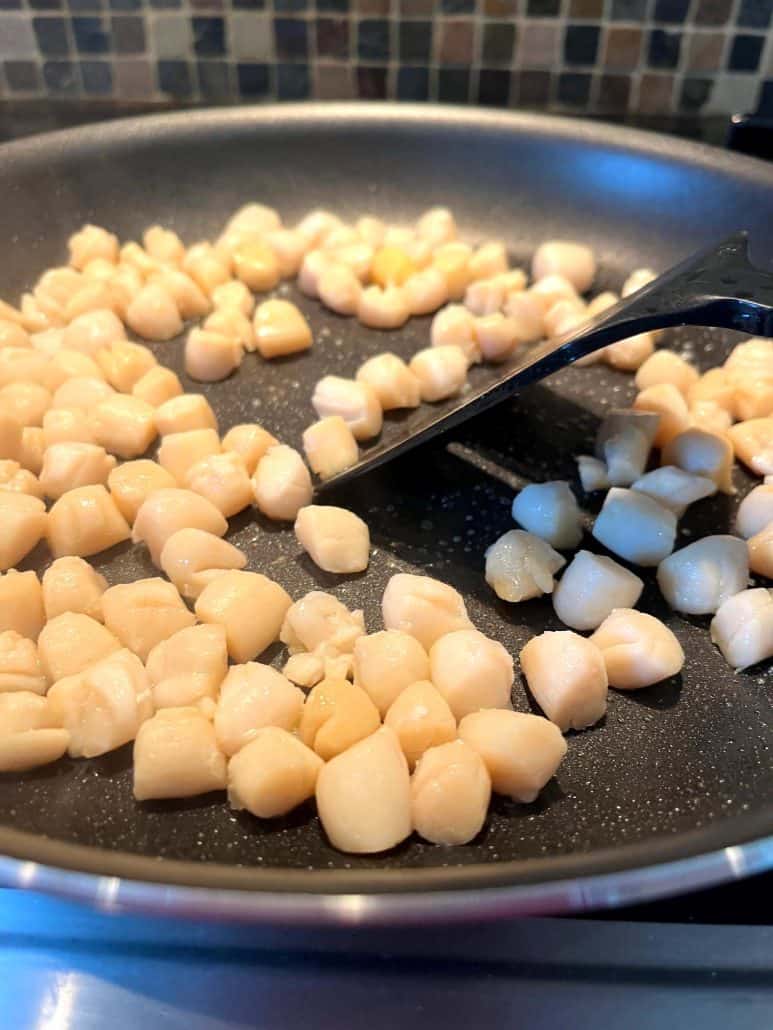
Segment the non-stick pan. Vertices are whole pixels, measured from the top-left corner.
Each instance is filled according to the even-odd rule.
[[[414,837],[384,856],[353,857],[330,848],[310,804],[282,820],[267,823],[230,810],[219,795],[177,803],[135,804],[131,797],[131,747],[92,761],[64,761],[33,774],[0,778],[0,870],[8,882],[52,888],[114,904],[135,904],[248,918],[347,921],[468,918],[609,904],[697,887],[773,865],[772,675],[766,665],[735,675],[710,643],[706,620],[669,613],[648,573],[643,606],[673,627],[688,657],[681,677],[633,694],[613,693],[604,723],[569,738],[568,756],[537,802],[526,807],[497,798],[483,833],[470,844],[455,849],[431,846]],[[27,140],[0,148],[2,296],[14,301],[44,268],[63,262],[67,235],[86,220],[104,224],[128,240],[156,221],[172,226],[189,242],[214,236],[232,211],[250,199],[274,204],[289,222],[318,205],[352,218],[368,211],[398,223],[437,203],[452,207],[467,238],[503,237],[520,262],[546,237],[576,237],[594,246],[602,269],[599,286],[619,287],[627,271],[645,264],[659,270],[739,227],[752,230],[752,257],[764,266],[773,222],[773,173],[767,165],[712,149],[621,129],[544,117],[425,107],[288,106],[142,118]],[[367,519],[376,550],[367,573],[341,581],[318,571],[300,552],[292,532],[251,512],[234,519],[229,537],[249,554],[249,567],[275,577],[295,598],[312,588],[333,589],[351,607],[363,607],[369,628],[380,628],[380,594],[394,571],[413,570],[445,579],[463,592],[476,625],[517,653],[531,634],[559,627],[548,600],[510,606],[497,600],[482,577],[483,551],[512,524],[509,510],[515,481],[567,478],[577,485],[573,455],[590,451],[599,415],[633,397],[631,376],[591,366],[566,371],[466,426],[449,440],[436,441],[347,488],[337,500]],[[399,332],[368,331],[283,287],[307,312],[316,334],[312,352],[268,364],[248,355],[237,375],[205,388],[224,428],[255,419],[295,446],[312,416],[309,400],[313,382],[326,371],[350,376],[365,356],[388,349],[407,355],[426,343],[429,319],[416,319]],[[679,544],[730,526],[736,502],[723,495],[694,506],[681,524]],[[669,341],[706,368],[720,361],[736,339],[706,330],[684,330]],[[112,584],[154,573],[143,550],[127,544],[98,557],[97,564]],[[160,359],[181,371],[179,341],[157,346]],[[529,711],[530,701],[520,679],[513,690],[515,707]],[[26,566],[43,570],[49,558],[41,549]],[[389,420],[385,433],[401,432],[399,419]],[[737,472],[741,493],[751,483]]]

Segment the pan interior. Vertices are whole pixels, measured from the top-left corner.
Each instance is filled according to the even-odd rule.
[[[0,186],[15,202],[4,206],[2,221],[9,254],[0,296],[13,301],[47,267],[64,261],[66,236],[82,223],[94,220],[131,239],[155,221],[176,229],[187,242],[213,237],[232,210],[250,199],[273,204],[289,223],[312,207],[326,206],[348,218],[369,212],[394,221],[412,218],[432,204],[447,204],[458,216],[465,239],[505,238],[515,260],[525,262],[539,240],[558,235],[590,241],[601,258],[600,288],[617,288],[632,267],[648,264],[660,269],[702,244],[773,215],[773,183],[737,180],[695,147],[675,159],[627,134],[595,140],[591,131],[519,119],[412,119],[377,114],[347,123],[309,111],[280,120],[263,115],[136,121],[129,132],[110,127],[8,149],[0,167]],[[524,861],[539,860],[548,876],[556,859],[645,842],[656,862],[659,845],[691,831],[705,831],[707,845],[735,842],[743,815],[770,810],[773,727],[769,667],[735,675],[710,643],[707,619],[676,616],[660,599],[650,571],[640,607],[664,620],[676,632],[688,659],[681,677],[630,695],[613,692],[603,725],[570,737],[567,759],[535,805],[522,806],[497,798],[481,837],[461,848],[438,848],[413,838],[387,855],[353,858],[330,848],[310,805],[269,824],[230,810],[221,797],[137,805],[131,800],[131,748],[86,763],[66,760],[23,777],[0,776],[0,845],[4,826],[95,849],[255,869],[258,887],[261,869],[382,871],[510,863],[514,882]],[[343,579],[320,572],[302,555],[291,531],[250,512],[233,519],[228,538],[248,553],[249,568],[271,575],[296,598],[311,589],[333,590],[350,608],[364,608],[369,631],[381,628],[380,598],[388,578],[397,571],[427,572],[460,589],[477,627],[516,654],[532,634],[561,627],[547,599],[509,607],[498,601],[482,579],[483,552],[511,523],[513,483],[566,477],[577,486],[574,455],[590,452],[599,416],[633,398],[632,377],[606,368],[568,369],[516,399],[346,489],[334,499],[368,521],[375,550],[367,573]],[[398,333],[372,331],[333,315],[286,284],[277,293],[299,303],[316,333],[312,352],[268,364],[248,354],[238,374],[223,383],[201,386],[186,379],[181,367],[181,341],[155,346],[159,359],[180,373],[186,388],[206,393],[224,429],[244,421],[258,421],[294,447],[313,414],[308,402],[314,382],[326,372],[350,376],[365,357],[388,350],[407,356],[427,343],[429,319],[415,319]],[[707,533],[729,531],[738,499],[722,495],[696,505],[680,523],[679,547]],[[737,339],[711,330],[679,330],[667,342],[705,368],[718,363]],[[97,557],[95,563],[111,584],[155,574],[144,550],[126,544]],[[520,678],[513,689],[516,709],[532,710]],[[43,570],[49,559],[41,550],[23,565]],[[401,432],[400,416],[388,418],[385,433]],[[742,496],[752,481],[739,471],[736,480]],[[265,659],[281,666],[284,654],[275,647]],[[581,495],[582,505],[593,514],[599,502]],[[496,374],[477,368],[472,379]]]

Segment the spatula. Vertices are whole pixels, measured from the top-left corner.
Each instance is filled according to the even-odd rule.
[[[317,494],[327,493],[376,468],[520,392],[524,388],[552,374],[596,350],[645,331],[685,325],[717,327],[762,336],[773,336],[773,274],[756,269],[748,259],[748,234],[741,231],[717,245],[692,256],[564,337],[548,340],[521,351],[502,368],[501,378],[459,396],[454,405],[437,415],[428,404],[426,421],[412,427],[411,431],[385,443],[378,443],[365,451],[357,464],[318,485]]]

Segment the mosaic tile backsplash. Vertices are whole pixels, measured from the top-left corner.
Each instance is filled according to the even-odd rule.
[[[756,111],[773,114],[773,0],[439,0],[146,0],[0,0],[0,96],[109,99],[217,104],[274,99],[390,99],[451,102],[610,114],[720,114]]]

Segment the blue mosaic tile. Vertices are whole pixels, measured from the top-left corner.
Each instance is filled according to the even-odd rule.
[[[770,24],[773,11],[773,0],[741,0],[736,20],[739,27],[767,29]]]
[[[158,60],[157,67],[159,89],[170,96],[179,99],[189,99],[192,94],[192,84],[190,68],[186,61],[176,60]]]
[[[277,94],[280,99],[291,100],[301,100],[308,99],[310,92],[310,79],[308,66],[304,64],[280,64],[277,68]]]
[[[753,72],[758,69],[764,42],[764,37],[760,36],[740,34],[734,37],[728,58],[727,66],[730,71]]]
[[[510,72],[499,69],[488,69],[484,68],[479,71],[477,94],[477,102],[482,105],[503,107],[508,106],[510,90]]]
[[[294,19],[274,18],[274,26],[275,44],[277,56],[281,59],[294,60],[306,60],[308,56],[308,27],[306,22],[300,19]]]
[[[71,60],[51,60],[43,63],[43,77],[46,88],[51,95],[65,97],[77,96],[80,91],[80,84],[76,65]]]
[[[80,71],[84,94],[98,96],[108,96],[112,94],[113,84],[112,66],[109,61],[87,60],[80,62]]]
[[[558,76],[557,96],[558,102],[566,106],[579,107],[585,107],[589,100],[592,81],[592,75],[584,73],[563,73]]]
[[[239,91],[241,96],[251,98],[268,96],[270,91],[269,67],[265,64],[249,63],[241,63],[236,66]]]
[[[406,21],[400,21],[398,38],[399,58],[401,62],[411,63],[412,62],[429,61],[432,53],[433,23],[429,21]]]
[[[70,51],[70,44],[67,29],[67,23],[64,18],[56,17],[35,17],[32,22],[40,53],[44,55],[67,55]]]
[[[397,82],[397,93],[398,99],[408,101],[423,101],[429,99],[429,69],[425,67],[402,66],[398,69]]]
[[[194,52],[199,56],[218,56],[225,53],[225,32],[224,21],[222,17],[215,17],[201,16],[192,18],[192,23]]]
[[[357,51],[360,58],[366,60],[387,60],[390,55],[390,22],[385,19],[364,19],[358,23],[357,40]]]
[[[452,103],[467,103],[469,98],[470,82],[470,73],[468,69],[454,68],[439,68],[437,75],[437,98],[442,101]]]
[[[648,63],[650,67],[668,69],[675,68],[679,62],[681,43],[681,34],[659,29],[655,29],[650,32],[648,52]]]
[[[71,20],[76,47],[79,53],[90,54],[103,54],[108,52],[110,48],[110,41],[104,21],[99,17],[76,17]]]
[[[582,24],[567,26],[564,42],[564,59],[567,64],[586,65],[594,65],[597,59],[600,31],[599,27]]]

